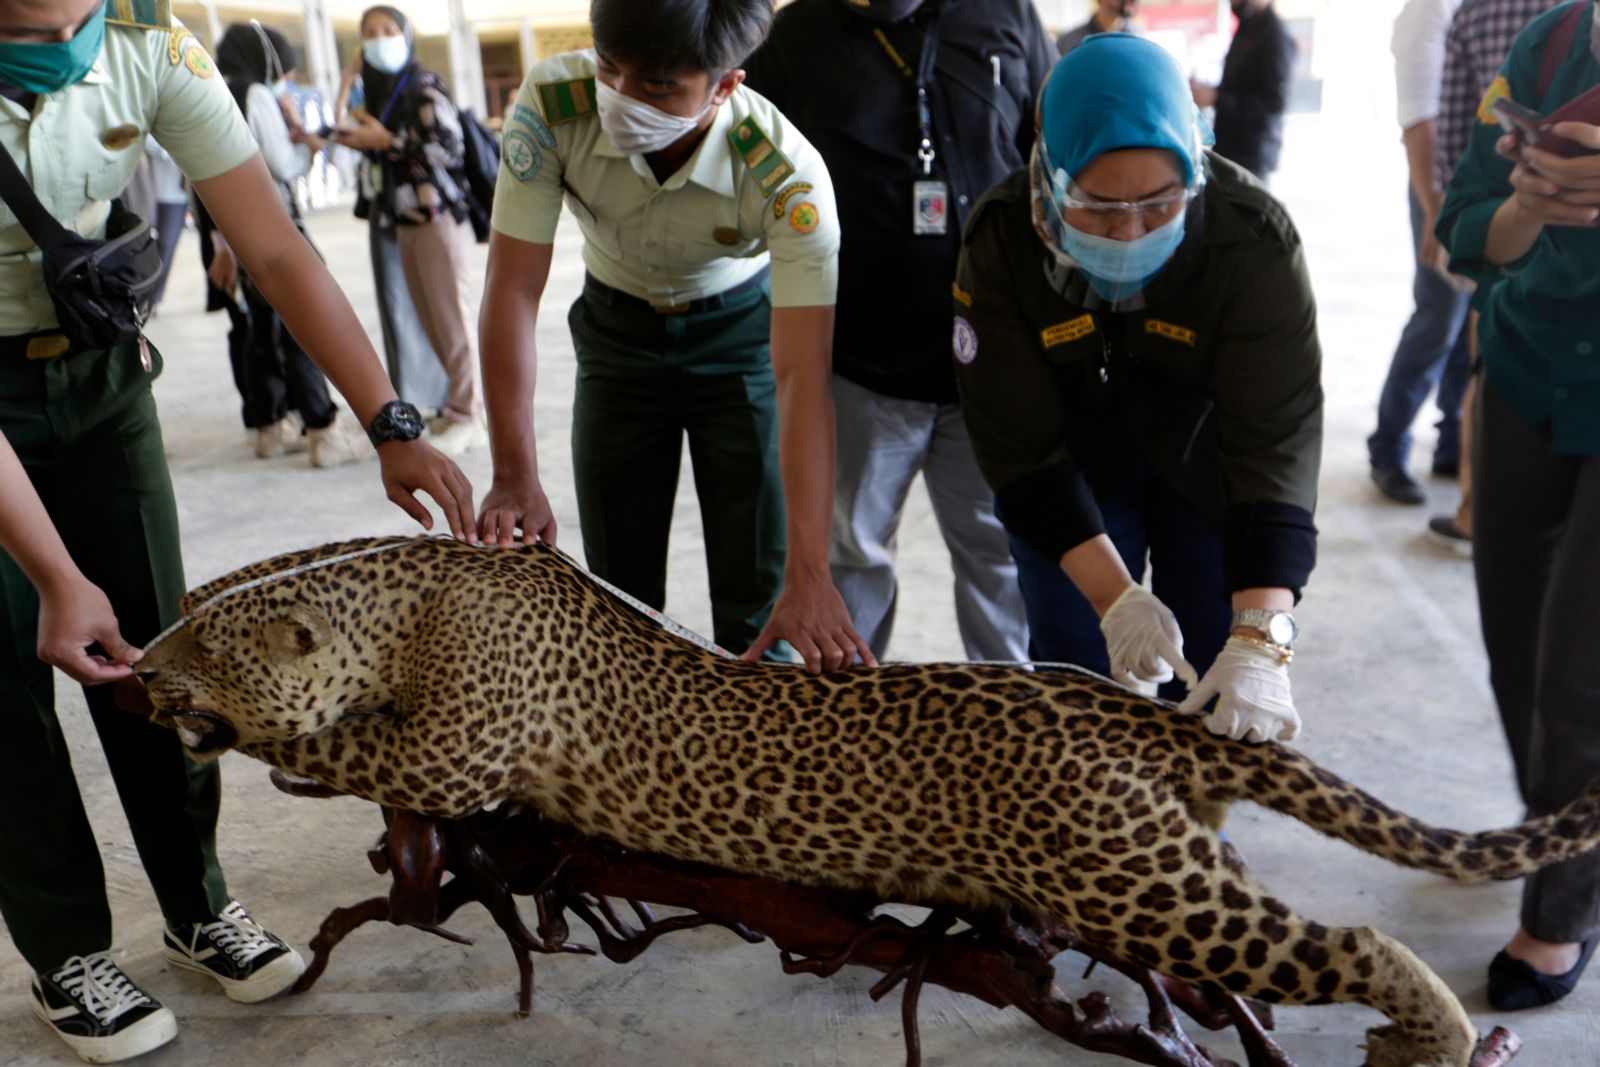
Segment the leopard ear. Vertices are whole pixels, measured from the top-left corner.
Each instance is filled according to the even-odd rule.
[[[282,615],[267,625],[267,636],[269,645],[288,658],[302,657],[325,647],[333,641],[332,627],[324,616],[312,608],[302,605],[295,605],[286,610]]]

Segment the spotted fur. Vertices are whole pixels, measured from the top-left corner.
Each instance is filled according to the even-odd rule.
[[[1502,831],[1471,835],[1433,828],[1387,807],[1290,748],[1219,740],[1190,718],[1091,675],[960,664],[897,665],[812,676],[797,668],[727,661],[668,634],[545,547],[495,551],[432,538],[302,573],[202,605],[224,590],[292,567],[403,539],[332,545],[255,564],[192,592],[183,605],[194,617],[140,664],[158,714],[203,759],[231,746],[289,772],[395,808],[452,818],[513,797],[581,830],[639,849],[797,882],[871,888],[887,899],[975,906],[1022,905],[1057,917],[1099,946],[1173,976],[1272,1002],[1369,1004],[1399,1025],[1373,1032],[1372,1063],[1466,1067],[1476,1034],[1450,990],[1404,946],[1372,928],[1330,928],[1298,917],[1261,887],[1214,831],[1227,804],[1248,798],[1393,862],[1468,881],[1519,877],[1600,843],[1600,792],[1592,791],[1561,813]]]

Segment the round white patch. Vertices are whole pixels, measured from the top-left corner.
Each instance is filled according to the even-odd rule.
[[[954,319],[953,344],[953,352],[956,359],[963,365],[972,363],[978,352],[978,338],[975,330],[965,318],[956,315]]]

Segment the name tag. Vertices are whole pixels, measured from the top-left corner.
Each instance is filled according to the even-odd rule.
[[[1155,319],[1148,319],[1145,323],[1145,332],[1167,338],[1187,345],[1195,348],[1197,336],[1193,330]]]
[[[1095,332],[1097,327],[1092,316],[1087,313],[1076,318],[1048,327],[1041,332],[1042,344],[1048,349],[1083,338]]]

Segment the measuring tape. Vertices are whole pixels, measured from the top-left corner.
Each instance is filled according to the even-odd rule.
[[[274,583],[327,567],[410,546],[418,541],[451,539],[448,534],[404,540],[345,553],[301,565],[243,582],[215,594],[160,633],[143,648],[146,654],[187,625],[197,616],[227,598]],[[735,655],[590,572],[568,554],[553,545],[546,544],[545,548],[579,572],[667,631],[707,651],[724,658],[735,659]],[[497,550],[492,546],[484,545],[483,550]]]

